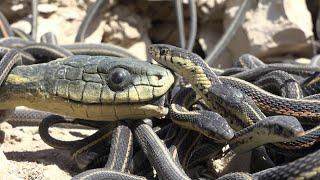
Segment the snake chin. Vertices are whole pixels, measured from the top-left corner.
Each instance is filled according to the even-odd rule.
[[[197,111],[201,114],[202,118],[200,119],[202,119],[199,129],[201,129],[204,135],[210,138],[215,140],[217,142],[225,142],[233,138],[234,134],[234,132],[225,119],[217,113],[210,111]]]

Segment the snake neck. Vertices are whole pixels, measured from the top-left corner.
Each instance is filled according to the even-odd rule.
[[[30,103],[40,97],[44,98],[45,94],[42,92],[46,92],[44,88],[45,88],[44,84],[45,80],[45,69],[44,65],[40,64],[35,66],[18,66],[12,69],[12,70],[5,81],[0,88],[0,109],[11,109],[17,106],[26,105]]]

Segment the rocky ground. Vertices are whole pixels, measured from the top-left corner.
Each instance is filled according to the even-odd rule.
[[[262,0],[260,1],[253,1],[251,9],[246,13],[245,21],[227,48],[214,65],[218,67],[230,67],[234,60],[244,53],[250,53],[267,62],[276,62],[284,60],[293,60],[307,64],[313,55],[312,48],[312,41],[315,37],[314,32],[314,15],[318,6],[317,1],[309,1],[312,7],[308,9],[305,0],[286,0],[280,1]],[[175,17],[172,4],[167,1],[162,2],[156,1],[111,1],[114,5],[105,15],[102,20],[93,26],[86,42],[98,43],[102,41],[112,43],[126,48],[143,60],[147,59],[146,46],[152,42],[159,42],[177,45],[178,39]],[[39,136],[37,127],[13,127],[7,122],[0,124],[0,141],[1,145],[0,158],[0,179],[68,179],[79,172],[68,152],[54,149],[44,143]],[[38,9],[40,13],[39,19],[38,38],[43,34],[50,31],[56,34],[60,44],[68,44],[73,43],[78,27],[86,12],[95,0],[40,0]],[[197,40],[194,51],[203,56],[209,53],[213,48],[223,33],[224,29],[228,27],[238,8],[240,0],[197,0],[198,12],[198,27]],[[31,10],[30,1],[24,0],[13,1],[9,0],[1,0],[0,9],[9,20],[13,27],[20,28],[29,34],[31,30],[30,19]],[[70,140],[76,138],[71,134],[75,131],[83,135],[92,134],[93,130],[71,130],[59,128],[50,129],[54,136],[65,140]],[[189,13],[186,1],[184,5],[186,28],[188,28]]]
[[[67,151],[58,150],[54,149],[43,142],[39,136],[37,127],[12,127],[9,123],[5,122],[0,125],[2,143],[1,148],[5,154],[0,155],[1,163],[5,162],[3,168],[1,166],[0,179],[70,179],[71,175],[75,175],[79,171]],[[81,134],[86,135],[93,133],[92,130],[68,130],[61,128],[51,128],[51,132],[53,136],[64,140],[73,140],[75,137],[70,134],[75,131]],[[6,161],[4,155],[8,158]]]

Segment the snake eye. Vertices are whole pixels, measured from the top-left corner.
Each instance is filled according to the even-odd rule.
[[[108,77],[108,84],[111,90],[115,91],[119,91],[125,89],[129,84],[131,79],[131,75],[130,74],[126,69],[122,68],[116,68],[112,70]]]
[[[169,50],[165,48],[161,48],[160,51],[160,55],[166,55],[168,51]]]

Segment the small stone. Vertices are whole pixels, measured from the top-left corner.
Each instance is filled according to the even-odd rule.
[[[16,180],[20,180],[22,179],[15,176],[10,172],[8,171],[11,170],[12,166],[8,160],[7,159],[1,148],[0,149],[0,178],[1,180],[3,179]]]
[[[107,23],[104,27],[104,29],[105,33],[110,34],[112,31],[112,27],[108,24]]]
[[[28,126],[19,126],[15,128],[22,132],[28,134],[37,134],[38,132],[38,127]]]
[[[24,19],[20,20],[10,25],[13,27],[21,30],[28,34],[31,32],[32,26],[30,22],[31,21],[25,20],[27,19]]]
[[[58,165],[47,165],[49,166],[45,166],[43,171],[44,179],[53,179],[52,177],[54,177],[54,179],[65,179],[69,176],[70,179],[71,177],[66,173],[64,172],[59,169],[60,168],[56,166]]]
[[[0,147],[0,162],[2,165],[0,167],[5,167],[6,167],[6,166],[8,163],[8,161],[5,155],[4,154],[2,149]],[[0,168],[1,169],[3,168]]]
[[[129,25],[127,22],[122,22],[121,25],[124,30],[124,33],[127,38],[132,39],[137,39],[141,37],[139,32],[138,32],[137,28],[134,27]]]
[[[147,59],[147,52],[146,50],[147,46],[145,42],[144,41],[140,41],[136,43],[135,43],[131,46],[128,48],[128,51],[135,55],[141,60],[142,60],[146,61]]]
[[[21,142],[22,140],[22,138],[16,135],[12,134],[10,135],[10,139],[16,141],[17,142]]]
[[[49,14],[56,12],[58,8],[57,5],[53,4],[39,4],[37,8],[40,13]]]
[[[36,141],[40,141],[41,139],[40,135],[38,134],[36,135],[34,135],[32,139],[32,140]]]
[[[13,5],[11,8],[12,11],[18,11],[24,8],[24,5],[22,4],[16,4],[18,5]]]
[[[297,63],[307,65],[309,64],[311,60],[307,58],[299,58],[294,61]]]
[[[118,23],[115,21],[111,21],[109,24],[109,26],[113,29],[119,29],[120,28],[119,23]]]
[[[0,129],[3,130],[7,130],[12,129],[12,125],[7,122],[2,122],[4,123],[0,123]]]

